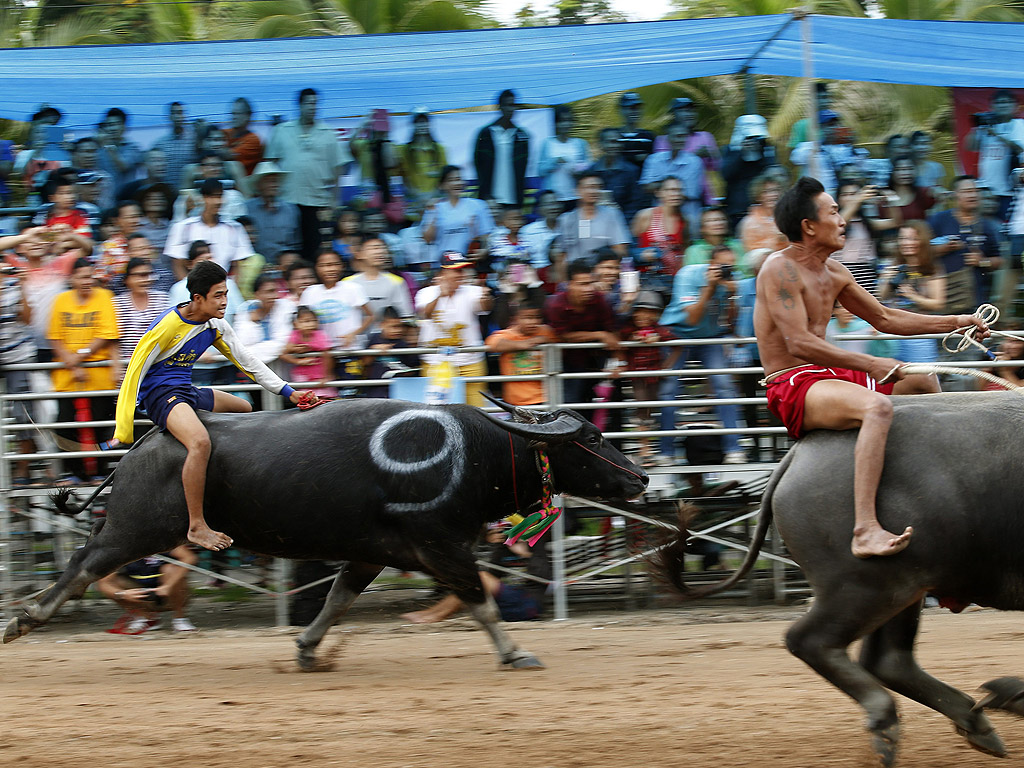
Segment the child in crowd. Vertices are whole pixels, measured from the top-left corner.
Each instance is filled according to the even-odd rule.
[[[383,308],[380,317],[379,331],[371,334],[368,341],[368,349],[385,351],[411,348],[415,346],[416,336],[410,344],[408,330],[410,326],[415,330],[415,325],[411,317],[402,318],[393,306]],[[382,379],[388,372],[392,376],[415,371],[419,366],[418,355],[383,355],[372,357],[368,356],[363,359],[364,376],[368,379]],[[388,398],[388,386],[381,385],[366,389],[365,396],[373,398]]]
[[[538,304],[522,304],[511,307],[512,319],[508,328],[494,332],[485,341],[489,351],[499,353],[499,368],[502,376],[538,375],[543,373],[543,352],[540,348],[541,344],[557,341],[552,329],[543,324],[543,312]],[[509,404],[523,406],[544,404],[545,400],[542,379],[503,382],[502,397]]]
[[[312,390],[319,398],[332,398],[337,396],[337,390],[327,386],[328,372],[332,369],[331,342],[327,335],[319,326],[319,320],[315,312],[306,305],[298,306],[293,322],[294,328],[281,356],[282,360],[292,365],[291,377],[294,381],[313,384]],[[309,353],[320,353],[315,356]]]
[[[653,291],[641,291],[633,304],[631,316],[620,331],[620,338],[625,341],[641,342],[647,345],[672,339],[673,335],[669,329],[657,324],[663,309],[662,299]],[[619,358],[625,361],[627,372],[662,370],[666,368],[666,358],[670,348],[654,346],[637,346],[623,349]],[[661,378],[630,376],[634,401],[646,401],[657,400]],[[636,409],[636,415],[642,429],[657,429],[648,406]],[[644,439],[641,443],[640,455],[643,465],[650,465],[653,460],[650,441]]]
[[[1010,337],[1004,337],[1001,341],[996,357],[996,361],[1024,361],[1024,341]],[[1024,387],[1024,365],[1012,367],[999,367],[988,370],[994,375],[1007,381],[1011,386]],[[984,384],[984,390],[1000,391],[1004,388],[994,383],[988,382]]]
[[[333,243],[333,249],[342,259],[347,268],[351,268],[354,251],[358,250],[361,240],[362,218],[359,211],[350,207],[345,207],[339,212],[335,227],[335,233]]]

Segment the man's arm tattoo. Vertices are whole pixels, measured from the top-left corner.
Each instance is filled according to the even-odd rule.
[[[778,299],[784,309],[789,310],[795,308],[795,300],[793,294],[783,285],[781,283],[778,293]]]

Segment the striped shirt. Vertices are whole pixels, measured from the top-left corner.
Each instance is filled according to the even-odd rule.
[[[168,293],[150,290],[148,294],[148,306],[141,310],[134,305],[130,291],[115,295],[113,300],[120,334],[119,355],[122,360],[128,360],[147,329],[170,307]]]

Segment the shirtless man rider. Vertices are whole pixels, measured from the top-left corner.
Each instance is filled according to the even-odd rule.
[[[856,557],[897,554],[909,545],[912,529],[908,526],[899,536],[886,531],[876,519],[875,500],[883,466],[885,446],[894,408],[887,394],[909,394],[940,391],[934,376],[905,376],[900,361],[844,350],[825,341],[825,331],[836,301],[881,332],[902,335],[945,333],[970,325],[978,327],[978,339],[988,336],[988,326],[977,317],[966,315],[923,315],[885,307],[855,282],[849,270],[829,255],[843,248],[846,224],[836,202],[816,179],[803,177],[780,198],[775,210],[775,222],[790,244],[766,259],[757,279],[754,326],[767,383],[768,408],[783,421],[792,437],[797,438],[814,429],[843,430],[861,428],[855,447],[854,476],[855,524],[851,548]]]

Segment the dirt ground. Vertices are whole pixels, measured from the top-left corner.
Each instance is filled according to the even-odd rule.
[[[515,639],[549,665],[544,672],[500,672],[486,636],[461,618],[429,627],[403,626],[397,615],[357,619],[332,633],[325,644],[342,646],[335,671],[313,674],[296,672],[292,659],[292,630],[240,626],[176,638],[161,630],[139,639],[104,634],[101,626],[71,622],[41,631],[0,649],[0,762],[22,768],[77,766],[182,766],[268,768],[299,766],[354,766],[380,768],[621,768],[690,768],[864,766],[873,764],[860,709],[784,651],[781,636],[800,609],[674,608],[638,613],[608,612],[565,621],[510,625]],[[985,611],[960,615],[928,610],[918,652],[928,671],[969,693],[992,677],[1021,673],[1020,650],[1024,629],[1020,615]],[[995,765],[998,761],[969,749],[943,716],[900,698],[904,737],[898,764],[907,768],[969,768]],[[992,718],[1014,756],[1024,755],[1024,722],[997,713]]]

